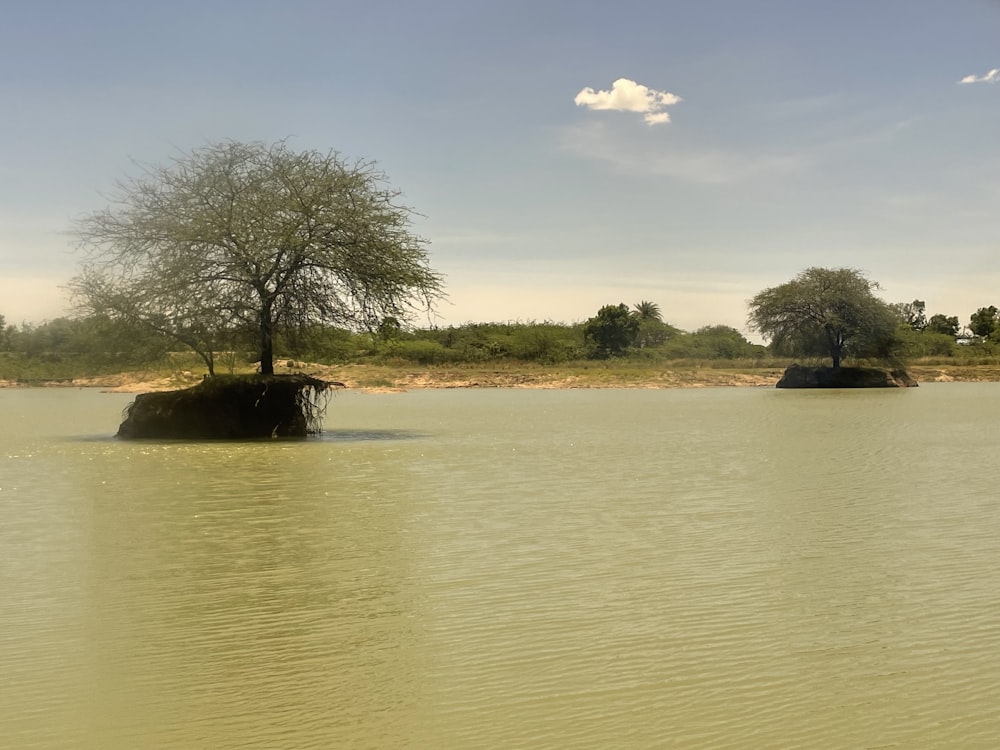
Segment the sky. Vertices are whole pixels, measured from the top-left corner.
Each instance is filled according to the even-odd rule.
[[[64,288],[82,261],[72,234],[76,220],[107,205],[116,181],[208,144],[228,140],[273,142],[376,161],[415,212],[413,231],[427,240],[430,265],[444,275],[447,296],[431,323],[442,325],[495,321],[583,321],[605,304],[657,302],[666,321],[686,330],[722,323],[746,331],[747,300],[813,266],[858,268],[879,284],[888,302],[924,300],[929,314],[957,315],[963,324],[978,307],[1000,303],[1000,0],[702,0],[687,2],[564,0],[353,0],[174,0],[170,2],[5,0],[0,39],[0,312],[10,323],[41,322],[70,312]]]

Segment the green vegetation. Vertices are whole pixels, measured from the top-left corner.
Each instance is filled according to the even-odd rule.
[[[887,360],[895,355],[895,334],[901,323],[900,314],[872,293],[879,285],[867,279],[857,270],[847,268],[827,269],[814,267],[805,270],[789,282],[760,292],[749,302],[751,326],[771,341],[775,351],[796,356],[829,357],[835,370],[844,358]]]
[[[595,359],[583,331],[587,323],[510,322],[506,323],[470,323],[459,326],[393,331],[390,335],[359,333],[332,327],[313,327],[294,337],[278,337],[276,347],[286,359],[276,361],[276,370],[292,372],[302,369],[302,361],[334,366],[366,365],[364,386],[390,386],[395,372],[413,376],[430,369],[456,371],[456,379],[475,378],[478,371],[500,372],[530,380],[545,371],[557,370],[568,378],[578,377],[594,383],[625,384],[656,380],[665,370],[706,369],[730,369],[749,373],[787,365],[791,361],[768,348],[748,342],[737,330],[726,326],[707,326],[688,333],[666,324],[662,339],[654,343],[640,337],[621,356]],[[153,334],[102,318],[59,319],[36,325],[4,326],[0,349],[0,379],[26,383],[64,380],[122,372],[146,371],[167,374],[190,371],[196,381],[205,370],[204,363],[195,355],[169,351],[176,343],[167,335]],[[986,340],[957,345],[952,337],[927,329],[920,331],[899,329],[900,347],[911,362],[969,367],[1000,363],[1000,341]],[[256,351],[248,350],[216,353],[217,367],[223,372],[245,372],[255,370]]]
[[[149,167],[142,178],[122,182],[111,206],[84,219],[77,225],[81,244],[89,252],[81,273],[69,285],[83,312],[166,336],[198,353],[210,373],[214,375],[216,352],[255,347],[262,374],[272,374],[275,345],[282,334],[291,337],[318,326],[333,326],[358,331],[373,331],[391,321],[405,321],[418,310],[429,310],[441,293],[441,278],[428,268],[423,241],[409,232],[411,210],[399,203],[399,193],[385,186],[385,177],[372,162],[345,163],[336,153],[293,152],[282,142],[271,144],[226,142],[201,148],[162,167]]]
[[[640,326],[638,316],[634,316],[623,302],[617,305],[607,305],[600,308],[596,316],[588,320],[584,327],[584,338],[593,357],[600,359],[605,359],[616,356],[623,356],[636,341]]]
[[[982,339],[988,339],[994,336],[998,331],[998,310],[995,306],[991,305],[987,307],[979,308],[971,317],[969,327],[972,334]]]
[[[500,368],[526,370],[557,367],[568,374],[606,372],[610,368],[631,373],[639,380],[669,365],[757,368],[773,364],[765,347],[748,342],[737,330],[724,326],[710,326],[688,333],[656,320],[641,320],[626,309],[626,316],[616,319],[630,337],[617,339],[614,352],[599,349],[588,335],[590,322],[571,324],[547,322],[468,323],[464,325],[421,329],[385,326],[374,332],[358,332],[336,327],[314,325],[276,338],[275,349],[292,364],[279,359],[275,369],[294,371],[302,361],[327,365],[363,364],[373,368],[404,370],[411,368]],[[7,327],[0,357],[0,379],[26,382],[61,380],[130,370],[205,370],[205,363],[197,357],[169,351],[177,345],[173,338],[102,317],[71,319],[61,318],[35,326]],[[248,349],[215,353],[216,365],[226,372],[244,372],[255,367],[256,350]],[[626,306],[605,306],[617,310]]]
[[[905,361],[908,367],[947,365],[955,368],[959,378],[971,379],[967,368],[1000,365],[1000,314],[995,306],[980,307],[963,330],[957,316],[935,313],[928,318],[924,300],[887,304],[873,294],[880,286],[853,269],[809,268],[785,284],[759,292],[749,303],[751,327],[770,340],[768,352],[775,356],[830,358],[836,368],[845,357],[864,362],[890,363],[896,366]]]
[[[4,324],[0,315],[0,380],[27,382],[70,379],[78,377],[141,369],[156,363],[165,364],[170,356],[171,340],[147,330],[102,316],[79,318],[58,318],[38,325],[24,324],[19,327]]]
[[[942,314],[936,314],[931,316],[924,331],[933,333],[942,334],[954,339],[959,335],[959,324],[957,316],[946,316]]]
[[[773,339],[768,347],[749,342],[736,328],[712,324],[687,333],[663,321],[658,304],[643,301],[630,308],[624,304],[604,305],[595,316],[581,323],[518,321],[414,329],[387,315],[372,332],[314,323],[277,334],[274,346],[281,356],[274,369],[284,372],[298,372],[308,363],[331,367],[361,366],[353,383],[371,387],[388,387],[397,381],[417,383],[428,370],[446,380],[501,384],[531,384],[556,374],[570,382],[624,385],[643,383],[681,384],[695,380],[690,371],[725,370],[750,376],[815,356],[816,349],[789,351]],[[68,380],[124,372],[140,372],[194,382],[205,372],[205,362],[192,353],[177,352],[176,338],[117,318],[93,315],[79,318],[61,318],[36,325],[9,326],[0,315],[0,380],[26,383]],[[894,314],[890,355],[906,361],[913,372],[920,373],[920,367],[947,366],[965,380],[975,375],[970,368],[981,368],[981,374],[1000,364],[1000,331],[995,325],[988,335],[960,334],[957,317],[938,314],[927,316],[923,301],[886,306]],[[222,373],[254,372],[259,352],[249,345],[212,353],[215,365]],[[240,341],[235,331],[222,330],[219,337]]]

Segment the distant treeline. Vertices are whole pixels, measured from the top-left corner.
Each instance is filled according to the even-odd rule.
[[[625,347],[608,349],[587,323],[566,324],[551,322],[466,323],[462,325],[405,330],[389,319],[375,332],[358,333],[331,327],[317,327],[279,337],[276,350],[286,357],[325,364],[359,363],[440,365],[447,364],[476,364],[505,361],[556,364],[589,359],[639,359],[647,361],[687,359],[709,360],[746,359],[758,360],[770,357],[766,347],[750,343],[738,330],[725,326],[709,326],[690,333],[658,321],[643,321]],[[171,337],[101,318],[60,318],[36,325],[6,326],[0,336],[0,379],[27,380],[58,378],[166,366],[170,353],[184,349]],[[229,337],[233,345],[229,352],[216,354],[221,371],[244,368],[254,357],[251,342],[234,330]]]
[[[579,323],[521,321],[467,324],[406,330],[392,319],[385,320],[377,331],[360,333],[329,327],[315,327],[278,338],[276,350],[284,357],[325,364],[442,365],[527,362],[548,365],[598,359],[650,363],[679,361],[738,362],[743,366],[770,361],[783,353],[749,342],[739,330],[725,325],[710,325],[688,333],[660,320],[657,306],[643,302],[630,309],[625,304],[604,306],[592,319]],[[59,318],[39,324],[8,325],[0,315],[0,379],[26,381],[69,378],[133,370],[170,368],[179,360],[174,353],[184,349],[173,337],[101,317]],[[901,359],[941,358],[963,363],[992,362],[1000,353],[1000,325],[989,329],[985,336],[943,332],[918,320],[900,320],[898,353]],[[253,362],[253,339],[236,330],[220,337],[231,344],[216,356],[220,371],[244,369]]]

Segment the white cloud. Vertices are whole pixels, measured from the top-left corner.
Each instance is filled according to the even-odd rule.
[[[961,84],[988,83],[996,83],[1000,82],[1000,68],[993,68],[985,74],[981,76],[977,76],[973,74],[967,75],[958,82]]]
[[[665,112],[660,113],[647,113],[644,117],[645,122],[650,125],[668,123],[670,120],[669,114]]]
[[[672,93],[651,89],[630,79],[620,78],[613,83],[610,91],[601,90],[597,91],[590,87],[583,88],[576,96],[574,100],[577,106],[585,106],[593,110],[608,110],[640,113],[644,115],[644,121],[650,125],[666,123],[671,120],[665,108],[681,101],[681,97]]]

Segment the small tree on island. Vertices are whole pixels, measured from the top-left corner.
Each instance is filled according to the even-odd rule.
[[[291,151],[283,141],[274,144],[225,142],[200,148],[165,165],[147,168],[141,177],[120,182],[112,206],[81,219],[76,230],[87,255],[80,274],[69,285],[83,313],[109,315],[165,333],[196,351],[214,375],[214,353],[237,338],[253,335],[258,348],[261,374],[273,374],[275,334],[321,323],[359,330],[376,330],[385,320],[407,321],[419,310],[430,311],[442,294],[442,278],[428,267],[424,241],[410,233],[411,209],[399,203],[400,193],[386,186],[385,175],[370,161],[345,162],[336,152]]]
[[[803,271],[790,282],[759,292],[749,303],[749,326],[771,341],[775,351],[789,355],[830,357],[834,369],[839,368],[846,357],[890,359],[893,353],[898,320],[891,307],[872,293],[880,286],[863,276],[860,271],[849,268],[830,269],[813,267]]]

